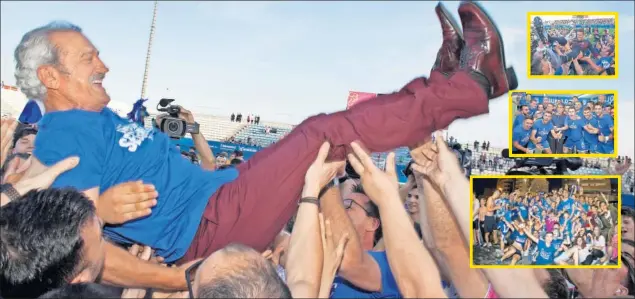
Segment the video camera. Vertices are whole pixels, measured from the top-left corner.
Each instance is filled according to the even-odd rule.
[[[172,99],[162,98],[157,105],[157,111],[167,113],[167,115],[162,117],[157,125],[159,130],[167,134],[170,138],[179,139],[183,137],[188,133],[197,134],[199,133],[199,123],[189,124],[183,119],[179,118],[179,114],[181,110],[180,106],[170,104],[176,100]]]
[[[506,173],[506,175],[562,175],[567,174],[569,170],[574,171],[578,169],[582,166],[583,162],[582,158],[563,158],[559,159],[555,158],[511,158],[515,160],[515,165],[510,168]],[[509,149],[505,149],[501,152],[501,156],[504,158],[510,159],[509,154]]]

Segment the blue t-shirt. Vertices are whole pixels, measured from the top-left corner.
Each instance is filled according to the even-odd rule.
[[[526,118],[526,116],[522,114],[520,114],[516,116],[513,123],[512,129],[516,129],[517,127],[521,126]]]
[[[614,125],[614,121],[612,117],[608,114],[603,114],[598,120],[598,128],[601,134],[607,137],[611,134],[611,129],[612,129]]]
[[[613,63],[613,57],[602,57],[595,61],[595,64],[601,67],[605,70],[609,69],[610,68],[612,63]]]
[[[544,240],[539,240],[538,247],[538,254],[536,258],[535,265],[553,265],[554,263],[554,257],[555,253],[557,250],[557,248],[553,242],[552,242],[551,246],[547,246]]]
[[[233,180],[238,176],[238,172],[233,168],[221,171],[207,171],[181,157],[180,152],[172,145],[167,135],[154,129],[147,129],[117,115],[106,107],[100,112],[94,112],[79,110],[52,112],[45,114],[39,125],[39,131],[36,138],[34,155],[44,164],[48,166],[70,156],[79,156],[80,160],[79,165],[69,171],[62,174],[54,182],[53,187],[73,187],[81,191],[99,187],[100,194],[113,186],[126,182],[140,180],[154,185],[159,196],[150,216],[127,222],[121,225],[104,227],[104,234],[114,241],[122,243],[138,243],[150,246],[169,263],[175,261],[183,256],[191,244],[211,195],[222,185]]]
[[[598,135],[596,134],[592,134],[588,132],[584,129],[583,132],[584,142],[590,145],[596,145],[598,142]],[[587,119],[585,116],[583,119],[585,121],[585,125],[590,124],[593,128],[598,128],[598,119],[594,117],[591,117],[591,119]]]
[[[526,147],[530,139],[531,129],[527,130],[526,130],[521,126],[517,126],[519,127],[514,128],[513,135],[513,139],[512,137],[513,142],[518,142],[521,146]]]
[[[582,132],[584,124],[584,120],[582,119],[572,119],[568,116],[565,121],[566,125],[569,126],[567,132],[568,130],[568,138],[573,141],[579,141],[582,137]]]
[[[543,142],[548,140],[548,138],[550,135],[550,133],[554,126],[551,122],[549,122],[545,124],[544,121],[536,121],[534,124],[532,129],[537,131],[536,132],[535,136],[536,138],[541,137]]]
[[[518,207],[518,209],[520,214],[524,220],[527,220],[528,218],[528,210],[526,206],[522,204]]]
[[[374,258],[378,265],[381,273],[382,286],[381,287],[381,292],[368,292],[355,286],[338,276],[335,277],[332,288],[330,298],[400,298],[402,297],[394,277],[389,266],[389,265],[385,251],[376,252],[371,251],[367,252]]]

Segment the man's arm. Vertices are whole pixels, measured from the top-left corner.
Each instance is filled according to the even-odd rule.
[[[357,287],[369,291],[380,291],[382,286],[382,279],[380,270],[378,264],[372,256],[363,250],[359,237],[345,209],[341,198],[333,197],[324,197],[321,201],[321,210],[325,218],[330,220],[334,240],[339,240],[346,234],[350,237],[345,249],[344,254],[338,274],[343,278]]]
[[[205,139],[202,133],[199,132],[198,134],[191,134],[194,145],[196,150],[199,154],[201,159],[200,164],[201,168],[208,170],[215,170],[216,168],[215,159],[212,152],[211,148]]]
[[[421,221],[427,220],[430,224],[431,228],[431,236],[438,254],[432,255],[441,257],[445,266],[445,274],[453,283],[461,297],[466,298],[479,298],[484,296],[487,292],[489,287],[489,283],[487,279],[479,269],[472,269],[469,267],[470,261],[468,246],[460,232],[454,216],[447,206],[439,191],[428,179],[422,179],[416,183],[423,185],[423,192],[425,200],[420,197],[419,206],[425,206],[425,213],[420,213]]]
[[[109,242],[106,242],[105,249],[105,260],[102,281],[109,284],[123,287],[146,288],[154,288],[166,290],[187,290],[185,278],[184,266],[180,267],[164,267],[151,262],[141,260],[132,255],[125,250]]]

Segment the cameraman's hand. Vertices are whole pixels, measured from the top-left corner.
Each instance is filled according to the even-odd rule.
[[[193,115],[190,111],[186,109],[181,106],[179,106],[180,108],[179,118],[180,118],[184,120],[189,124],[191,124],[195,123],[195,120]]]

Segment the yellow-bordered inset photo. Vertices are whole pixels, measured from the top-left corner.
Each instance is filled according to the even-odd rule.
[[[528,78],[585,79],[592,78],[599,79],[615,79],[618,75],[618,12],[529,12],[527,16]]]
[[[617,175],[612,176],[471,176],[470,181],[470,206],[472,218],[472,228],[470,232],[470,268],[621,268],[621,177]]]
[[[612,90],[517,90],[509,93],[509,156],[514,157],[580,157],[615,158],[617,145],[617,109],[617,92]]]

